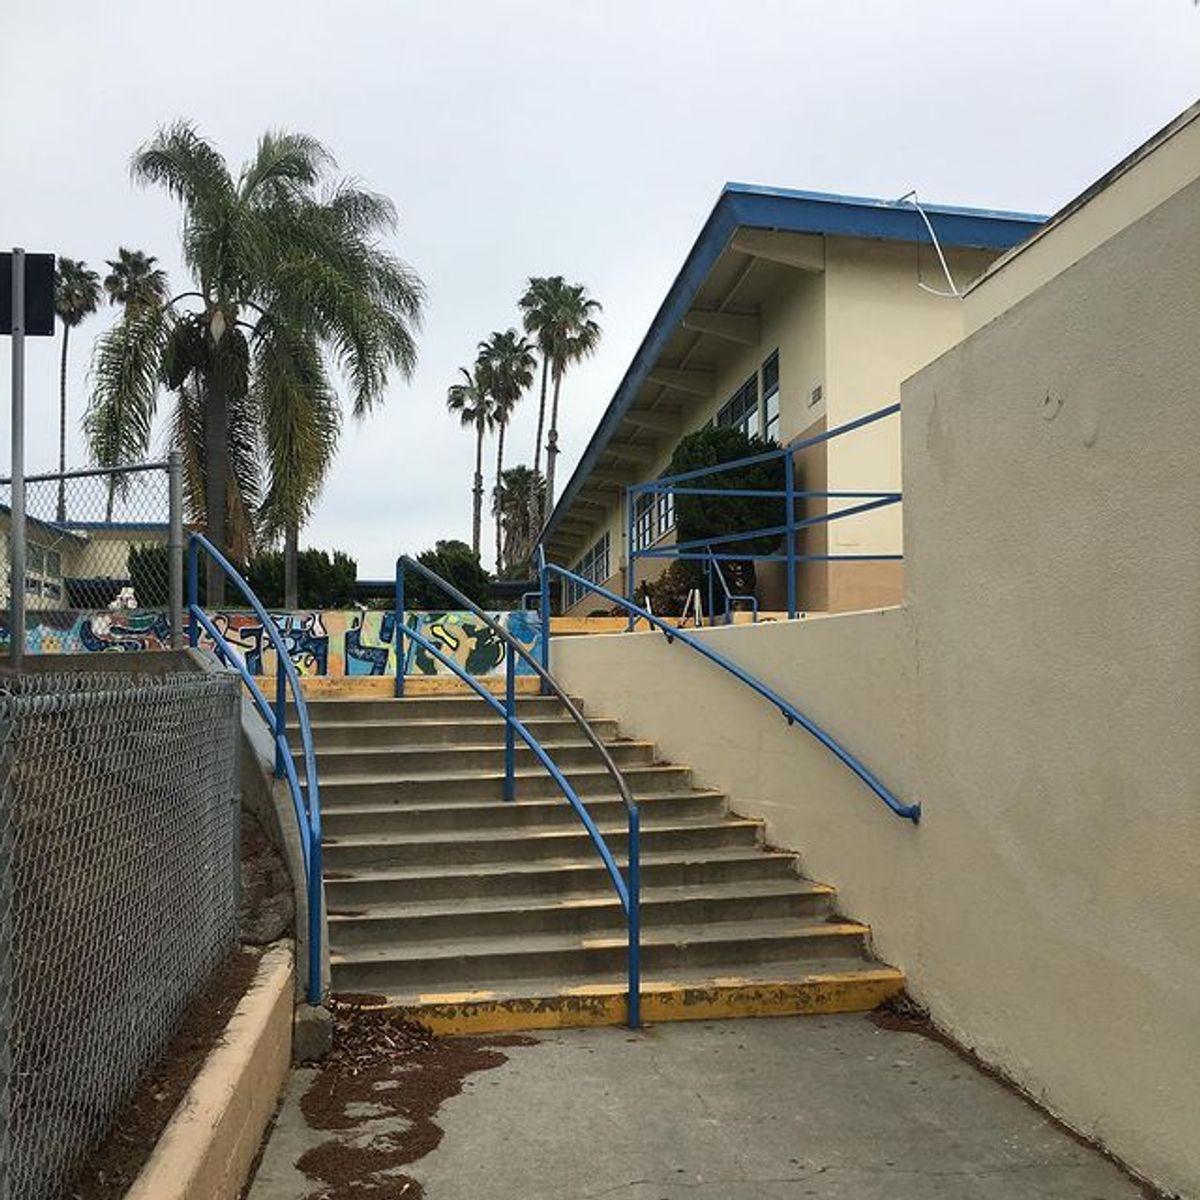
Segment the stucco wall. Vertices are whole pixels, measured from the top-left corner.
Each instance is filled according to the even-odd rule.
[[[807,873],[838,885],[844,912],[871,922],[880,956],[901,965],[937,1020],[1062,1116],[1165,1187],[1200,1196],[1200,671],[1200,267],[1200,183],[1193,184],[1106,242],[904,385],[906,607],[896,610],[705,633],[733,657],[801,704],[903,796],[925,806],[919,829],[900,823],[800,731],[787,729],[765,703],[683,648],[649,634],[556,642],[552,660],[572,689],[696,768],[698,779],[727,787],[741,811],[766,816],[771,840],[800,850]]]

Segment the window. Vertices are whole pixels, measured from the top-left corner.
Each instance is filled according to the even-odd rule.
[[[764,361],[762,369],[762,389],[764,414],[763,437],[769,440],[779,441],[779,358],[777,350]]]
[[[639,550],[649,547],[673,528],[675,519],[674,508],[674,495],[668,491],[656,493],[638,493],[635,500],[633,531],[634,549]]]
[[[730,427],[738,429],[748,437],[758,436],[761,428],[758,405],[758,383],[757,376],[752,376],[717,413],[716,422],[717,427]]]
[[[658,536],[661,537],[674,528],[675,522],[675,498],[672,492],[666,491],[657,494]]]
[[[656,539],[656,494],[639,491],[635,496],[634,507],[633,536],[635,549],[642,549],[652,544]]]
[[[597,542],[585,552],[573,568],[575,574],[590,582],[603,583],[611,575],[610,562],[610,535],[606,531]],[[571,607],[591,593],[581,584],[569,579],[566,582],[566,607]]]
[[[26,591],[29,595],[40,596],[55,600],[62,599],[62,577],[60,553],[34,541],[29,541],[27,545],[26,578]]]

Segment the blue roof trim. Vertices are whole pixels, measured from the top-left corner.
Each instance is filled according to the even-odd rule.
[[[734,232],[740,228],[776,229],[791,232],[929,243],[929,236],[917,210],[907,201],[886,200],[727,182],[626,371],[544,529],[540,541],[545,542],[576,497],[637,394]],[[933,204],[921,202],[944,246],[1005,250],[1028,237],[1046,221],[1044,215]]]

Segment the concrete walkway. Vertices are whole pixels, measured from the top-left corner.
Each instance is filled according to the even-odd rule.
[[[1006,1088],[977,1071],[946,1047],[916,1034],[883,1030],[861,1015],[662,1025],[637,1035],[616,1028],[542,1033],[534,1044],[500,1048],[505,1056],[463,1075],[462,1090],[415,1123],[362,1099],[343,1108],[359,1121],[324,1121],[326,1130],[310,1129],[299,1102],[317,1083],[315,1071],[297,1071],[248,1200],[292,1200],[367,1196],[390,1200],[743,1200],[807,1197],[842,1200],[1138,1200],[1143,1191],[1103,1158],[1069,1137]],[[304,1152],[322,1148],[309,1162],[334,1161],[330,1139],[368,1156],[381,1149],[382,1174],[356,1183],[308,1178],[294,1165]],[[425,1153],[400,1167],[386,1164],[387,1150],[408,1134]],[[377,1080],[369,1086],[384,1096],[389,1081]]]

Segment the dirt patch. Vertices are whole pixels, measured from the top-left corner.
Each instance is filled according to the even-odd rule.
[[[261,955],[239,947],[232,950],[212,976],[207,986],[193,1001],[158,1064],[143,1075],[109,1133],[65,1191],[72,1200],[120,1200],[137,1177],[178,1106],[253,980]]]
[[[241,884],[240,939],[244,944],[264,946],[292,934],[294,925],[294,903],[291,879],[283,860],[253,815],[243,811],[241,823]]]
[[[306,1152],[295,1165],[319,1186],[305,1200],[419,1200],[423,1193],[419,1183],[400,1171],[439,1145],[444,1132],[434,1119],[443,1102],[461,1092],[465,1080],[474,1073],[494,1069],[507,1060],[501,1048],[536,1044],[536,1039],[517,1035],[437,1038],[426,1028],[390,1012],[334,1001],[334,1046],[300,1103],[302,1112],[310,1128],[341,1134]],[[380,1120],[391,1121],[394,1127],[374,1134],[369,1127]]]
[[[982,1059],[971,1049],[956,1041],[934,1023],[926,1009],[915,1001],[905,992],[901,992],[867,1014],[865,1019],[885,1030],[922,1036],[947,1048],[976,1071],[994,1081],[1017,1096],[1073,1141],[1108,1160],[1128,1179],[1139,1188],[1145,1200],[1179,1200],[1178,1196],[1164,1192],[1139,1176],[1125,1163],[1106,1148],[1063,1122],[1034,1097],[996,1068]]]

